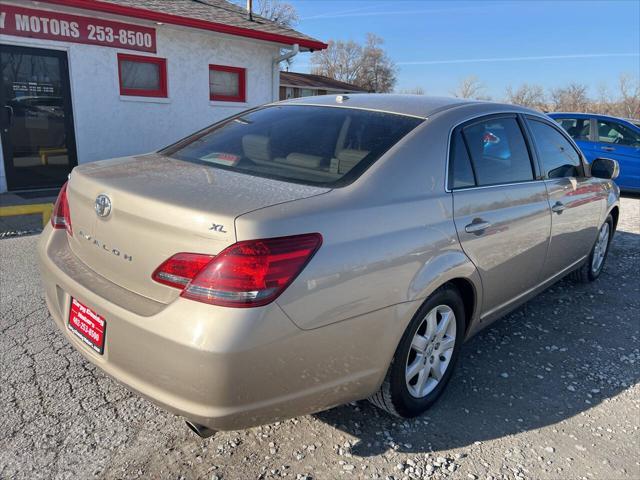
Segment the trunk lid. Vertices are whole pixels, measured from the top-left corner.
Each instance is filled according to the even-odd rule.
[[[227,171],[222,169],[177,160],[158,154],[150,154],[91,163],[79,166],[74,170],[68,185],[68,196],[73,233],[69,240],[72,251],[90,268],[108,280],[128,290],[160,302],[170,302],[180,291],[151,280],[152,273],[166,259],[178,252],[187,252],[216,254],[236,241],[235,218],[242,214],[264,207],[326,193],[329,189],[295,184]],[[102,217],[96,213],[96,199],[100,194],[109,197],[111,208],[109,215]]]

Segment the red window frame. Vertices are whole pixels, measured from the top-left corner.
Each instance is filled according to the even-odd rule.
[[[216,95],[211,92],[211,83],[209,79],[209,92],[211,101],[246,102],[246,68],[209,64],[209,72],[214,71],[229,72],[238,74],[238,96]]]
[[[167,75],[166,58],[154,57],[119,53],[117,54],[120,94],[120,95],[129,96],[157,97],[162,98],[167,98]],[[159,82],[159,88],[156,90],[136,89],[124,87],[122,80],[122,61],[130,61],[142,63],[149,63],[158,65],[160,77]]]

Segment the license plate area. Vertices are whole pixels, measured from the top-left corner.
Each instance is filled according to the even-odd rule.
[[[88,346],[98,354],[102,355],[104,351],[104,345],[106,326],[106,322],[104,318],[76,299],[72,297],[68,325],[69,330],[85,343]]]

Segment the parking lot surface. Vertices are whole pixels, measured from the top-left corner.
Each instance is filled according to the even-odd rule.
[[[0,239],[0,479],[70,478],[235,479],[289,478],[298,479],[372,478],[390,479],[425,478],[498,479],[640,479],[640,198],[623,198],[621,220],[602,278],[586,286],[565,279],[465,344],[459,366],[443,398],[424,416],[406,422],[389,416],[364,401],[284,422],[237,432],[222,432],[204,441],[186,429],[183,421],[126,390],[76,353],[52,324],[43,299],[35,261],[36,236]]]

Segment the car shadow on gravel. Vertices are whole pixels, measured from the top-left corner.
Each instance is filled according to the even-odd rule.
[[[621,192],[620,196],[624,198],[636,199],[640,199],[640,192],[634,192],[624,191],[626,192]]]
[[[637,313],[640,309],[640,235],[627,232],[617,232],[604,272],[597,282],[585,285],[565,279],[473,338],[464,345],[458,368],[443,396],[424,416],[409,420],[392,417],[363,401],[316,414],[316,418],[358,438],[350,453],[364,457],[378,455],[390,449],[408,453],[419,453],[452,449],[551,425],[584,412],[640,382],[640,352],[638,345],[640,326]]]

